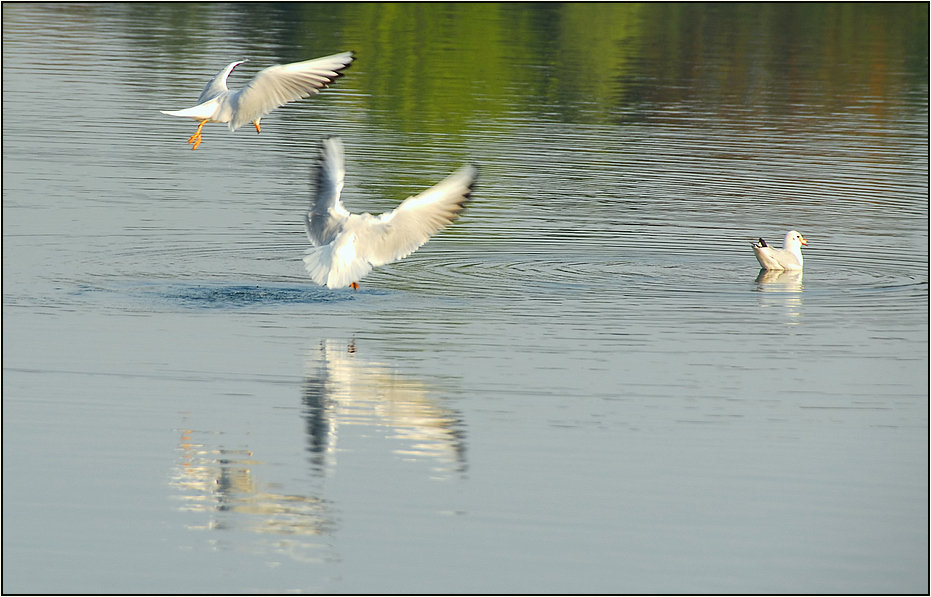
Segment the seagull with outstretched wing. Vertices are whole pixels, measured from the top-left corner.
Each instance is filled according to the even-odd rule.
[[[188,141],[196,150],[201,142],[201,132],[207,122],[228,123],[231,131],[251,122],[260,133],[260,118],[284,104],[314,95],[337,79],[353,60],[352,51],[306,61],[268,67],[261,71],[243,88],[234,91],[227,88],[227,80],[233,70],[246,60],[231,63],[212,78],[204,88],[194,107],[177,111],[161,111],[168,115],[192,118],[200,123],[195,133]]]
[[[407,198],[394,210],[375,216],[367,213],[353,214],[346,210],[340,199],[345,173],[343,144],[339,136],[323,139],[317,170],[317,188],[314,203],[305,215],[306,232],[313,247],[307,250],[304,260],[306,269],[315,282],[330,288],[358,287],[358,281],[375,267],[402,259],[415,251],[456,218],[468,199],[478,176],[477,167],[466,165],[436,185],[418,195]]]

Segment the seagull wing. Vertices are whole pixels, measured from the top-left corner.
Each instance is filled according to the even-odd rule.
[[[323,140],[322,147],[316,170],[317,185],[314,202],[309,211],[305,213],[305,228],[310,241],[315,247],[331,243],[342,229],[343,223],[351,216],[339,200],[344,181],[345,172],[343,143],[339,137],[330,137]]]
[[[406,257],[428,241],[431,236],[445,227],[456,218],[468,199],[478,175],[477,167],[467,165],[427,191],[405,200],[394,210],[375,217],[353,219],[352,226],[356,241],[356,256],[375,266],[386,264]]]
[[[800,269],[802,265],[795,253],[791,251],[783,249],[776,249],[770,248],[772,257],[785,269]]]
[[[764,269],[771,270],[801,269],[801,265],[796,255],[790,251],[783,249],[779,249],[769,246],[761,246],[754,243],[753,247],[759,263]]]
[[[230,95],[229,100],[233,113],[229,126],[232,131],[258,119],[286,103],[314,95],[341,75],[341,71],[348,67],[354,58],[351,51],[330,56],[301,62],[269,67],[259,72],[246,86]]]
[[[205,86],[197,101],[197,106],[228,91],[226,81],[233,70],[239,65],[247,61],[243,60],[231,63],[215,75]]]

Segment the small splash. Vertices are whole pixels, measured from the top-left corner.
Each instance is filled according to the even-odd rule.
[[[193,309],[232,309],[261,306],[271,306],[291,304],[315,304],[354,300],[354,291],[334,290],[323,287],[304,285],[232,284],[200,283],[174,284],[148,284],[134,288],[133,293],[163,303],[167,302]]]
[[[307,287],[280,287],[259,285],[209,286],[194,285],[189,287],[180,288],[174,293],[166,293],[166,298],[173,297],[182,305],[207,308],[231,308],[261,305],[328,302],[352,299],[351,295],[344,293],[336,293],[325,288]]]

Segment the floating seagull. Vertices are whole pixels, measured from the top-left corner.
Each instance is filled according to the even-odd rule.
[[[339,54],[306,61],[268,67],[261,71],[244,87],[235,91],[229,90],[225,82],[232,71],[246,60],[231,63],[211,79],[204,88],[194,107],[177,111],[161,111],[168,115],[190,118],[200,122],[196,132],[188,141],[196,150],[201,141],[201,130],[207,122],[229,123],[231,132],[252,121],[257,131],[260,132],[260,118],[284,104],[314,95],[338,78],[353,60],[353,52],[344,52]]]
[[[476,166],[466,165],[440,183],[418,195],[406,199],[395,209],[377,216],[366,213],[350,214],[339,200],[344,181],[344,148],[340,137],[330,137],[323,140],[317,171],[317,188],[314,203],[305,216],[306,232],[313,247],[307,250],[304,260],[306,269],[316,283],[332,288],[351,287],[358,290],[358,281],[374,267],[393,262],[408,256],[429,240],[430,236],[444,228],[455,219],[469,197],[478,174]]]
[[[764,270],[801,270],[803,266],[803,258],[800,247],[809,243],[798,231],[792,230],[785,235],[783,250],[771,247],[761,237],[758,243],[752,243],[758,261]]]

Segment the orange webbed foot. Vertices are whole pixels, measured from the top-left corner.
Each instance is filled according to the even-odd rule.
[[[355,290],[359,290],[359,286],[357,282],[352,282],[349,286]]]
[[[193,145],[192,150],[196,150],[200,144],[202,140],[201,135],[202,130],[207,121],[206,120],[200,122],[196,132],[189,138],[188,143]]]

